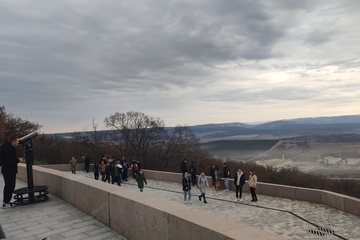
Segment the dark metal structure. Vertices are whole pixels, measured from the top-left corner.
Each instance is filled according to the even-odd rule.
[[[24,145],[24,157],[26,161],[27,181],[28,187],[18,189],[14,191],[15,196],[14,197],[16,204],[21,205],[29,204],[34,203],[45,201],[49,199],[48,195],[47,186],[34,186],[33,177],[33,168],[32,168],[34,160],[33,155],[32,143],[32,139],[36,137],[38,134],[37,132],[33,132],[19,139],[20,144]]]

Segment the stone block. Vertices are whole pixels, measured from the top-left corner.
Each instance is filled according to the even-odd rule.
[[[344,200],[344,208],[346,212],[353,214],[360,217],[360,199],[352,197],[345,197]]]
[[[172,182],[181,183],[182,183],[182,173],[176,173],[164,172],[162,175],[162,181]]]
[[[256,190],[258,194],[261,194],[270,196],[286,198],[291,199],[295,199],[295,188],[290,186],[281,185],[265,183],[259,183],[257,184],[257,188]]]
[[[164,172],[160,171],[147,170],[143,170],[144,173],[146,178],[149,179],[161,181],[163,181],[163,176]]]
[[[339,194],[327,191],[321,191],[321,203],[323,204],[340,210],[345,211],[344,202],[344,195]]]
[[[315,189],[304,188],[294,187],[295,191],[295,198],[296,200],[305,201],[316,203],[321,203],[321,193],[319,190]]]
[[[106,184],[100,181],[93,180],[87,179],[82,178],[75,181],[73,186],[74,190],[74,200],[73,205],[79,209],[93,217],[108,226],[110,225],[109,220],[109,193],[116,190],[120,186],[114,185]]]

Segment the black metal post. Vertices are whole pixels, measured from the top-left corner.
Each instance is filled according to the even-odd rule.
[[[33,171],[32,167],[34,160],[33,155],[32,142],[32,141],[31,138],[29,144],[25,144],[25,156],[26,164],[27,176],[28,190],[32,190],[34,189],[33,176]],[[29,201],[32,202],[34,201],[34,193],[30,192],[32,193],[29,193]]]

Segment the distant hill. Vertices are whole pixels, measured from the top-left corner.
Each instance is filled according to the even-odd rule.
[[[359,178],[360,164],[360,115],[352,115],[350,116],[322,117],[314,118],[303,118],[287,120],[281,120],[258,124],[247,124],[239,122],[215,124],[206,124],[193,126],[189,126],[195,135],[200,139],[202,148],[205,149],[215,156],[225,160],[230,159],[236,161],[249,161],[256,162],[265,166],[269,165],[278,168],[296,167],[305,172],[310,172],[323,175],[335,177],[348,177]],[[61,133],[57,134],[48,134],[59,136],[66,138],[72,138],[75,133]],[[98,131],[98,133],[106,135],[113,134],[112,130]],[[86,136],[92,134],[92,130],[87,132],[76,132],[81,136]],[[167,131],[172,131],[174,127],[167,127]]]
[[[201,125],[195,126],[191,126],[193,132],[201,138],[203,142],[219,140],[238,140],[261,139],[279,139],[298,136],[301,136],[336,133],[360,133],[360,115],[350,115],[346,116],[327,117],[309,118],[303,118],[287,120],[282,120],[259,124],[232,123],[212,124]]]
[[[324,134],[353,133],[360,133],[360,115],[349,115],[345,116],[326,117],[308,118],[301,118],[295,119],[274,121],[260,124],[249,124],[238,122],[214,124],[208,124],[189,126],[195,135],[197,135],[201,140],[201,142],[207,142],[223,140],[272,140],[288,138],[300,136],[304,136]],[[57,134],[48,134],[70,138],[75,134],[73,133],[59,133]],[[81,135],[87,135],[93,133],[90,131],[86,132],[77,132]],[[104,134],[109,134],[111,130],[98,131]],[[174,127],[167,127],[167,131],[171,131]]]

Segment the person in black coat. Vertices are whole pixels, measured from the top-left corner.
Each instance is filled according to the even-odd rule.
[[[184,177],[186,172],[188,172],[188,169],[186,164],[187,160],[185,159],[184,159],[181,164],[181,168],[182,176]]]
[[[215,170],[215,166],[213,163],[210,169],[209,168],[210,175],[212,179],[212,186],[215,187],[216,181]]]
[[[187,172],[186,171],[182,180],[183,189],[184,193],[184,203],[189,203],[189,204],[193,203],[191,201],[191,181],[189,176]],[[188,199],[187,197],[188,195]]]
[[[16,182],[17,167],[19,160],[17,157],[16,148],[19,144],[19,139],[16,137],[10,137],[9,140],[4,143],[0,148],[0,164],[2,167],[1,171],[3,175],[5,184],[3,192],[3,203],[2,208],[6,208],[10,207],[14,205],[11,201],[13,193],[15,188]]]
[[[193,160],[192,163],[190,166],[190,172],[192,184],[194,187],[196,184],[196,175],[197,171],[196,168],[195,163]]]
[[[234,184],[236,188],[236,200],[238,201],[242,201],[242,190],[243,186],[245,183],[245,175],[239,167],[238,170],[235,175],[234,178]]]

